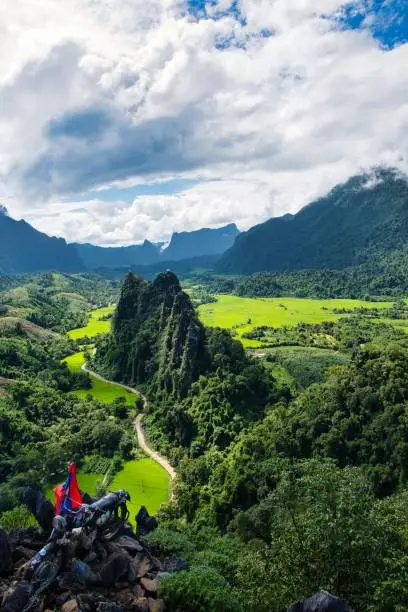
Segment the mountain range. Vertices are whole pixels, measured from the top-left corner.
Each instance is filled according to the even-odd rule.
[[[51,237],[35,229],[23,220],[17,221],[9,217],[5,208],[1,206],[0,213],[0,273],[27,272],[32,272],[51,269],[63,272],[69,272],[82,270],[84,266],[74,245],[68,245],[64,239]]]
[[[76,272],[90,270],[131,268],[136,266],[163,265],[168,262],[192,259],[204,256],[219,256],[232,245],[239,231],[234,223],[224,227],[213,229],[206,228],[191,232],[174,233],[167,247],[163,249],[161,244],[156,244],[145,240],[142,244],[123,247],[101,247],[90,244],[68,243],[62,238],[51,237],[37,230],[24,221],[17,221],[8,216],[6,208],[0,205],[0,273],[21,273],[52,270],[64,272]]]
[[[144,240],[144,244],[110,248],[78,243],[68,244],[64,239],[51,237],[36,230],[24,221],[17,221],[9,217],[5,208],[0,206],[0,273],[52,270],[67,272],[90,270],[111,270],[136,269],[143,276],[143,267],[148,266],[156,272],[171,266],[171,262],[182,263],[191,260],[196,268],[200,258],[221,274],[250,274],[263,271],[284,271],[330,269],[339,270],[377,259],[408,244],[408,178],[391,169],[377,169],[369,174],[360,174],[337,186],[327,195],[306,206],[296,214],[273,218],[241,234],[234,223],[217,229],[203,229],[191,232],[174,233],[167,247]]]

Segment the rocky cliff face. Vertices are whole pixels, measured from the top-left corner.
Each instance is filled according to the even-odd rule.
[[[98,346],[95,362],[97,368],[130,385],[137,385],[148,381],[156,392],[162,389],[171,394],[181,397],[187,392],[192,382],[205,367],[208,360],[205,344],[205,331],[198,319],[189,297],[183,292],[176,276],[171,271],[158,275],[154,281],[149,283],[131,273],[125,279],[114,320],[112,336]]]

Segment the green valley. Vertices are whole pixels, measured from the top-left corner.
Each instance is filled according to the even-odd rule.
[[[134,522],[134,517],[142,505],[146,506],[150,513],[156,513],[162,504],[168,502],[169,492],[169,476],[162,467],[149,458],[126,461],[121,469],[117,471],[110,483],[110,489],[127,489],[131,497],[131,501],[128,505],[131,513],[131,521]],[[89,372],[90,388],[74,390],[75,396],[85,400],[89,395],[96,401],[107,405],[115,403],[119,406],[124,405],[135,408],[138,395],[123,388],[120,384],[103,380]],[[69,331],[68,336],[73,339],[80,340],[86,338],[94,338],[110,330],[111,324],[110,316],[114,311],[114,306],[94,310],[88,313],[88,324],[84,327]],[[78,483],[93,495],[103,480],[104,475],[87,473],[79,475]],[[71,372],[76,373],[83,371],[83,367],[86,363],[86,355],[84,351],[80,351],[63,359]],[[93,348],[88,346],[88,350]]]
[[[408,476],[407,424],[408,398],[408,307],[402,285],[358,300],[345,283],[337,297],[322,297],[336,293],[344,277],[338,274],[326,293],[326,271],[279,276],[261,273],[248,277],[213,276],[203,271],[181,281],[169,270],[148,281],[129,272],[119,289],[116,280],[56,274],[4,279],[0,299],[0,525],[28,524],[19,504],[21,487],[28,482],[40,483],[52,500],[51,483],[63,480],[68,460],[77,460],[80,486],[97,496],[107,489],[125,488],[130,494],[131,521],[141,505],[159,516],[159,528],[146,538],[155,554],[186,559],[189,569],[164,580],[158,592],[172,610],[189,609],[188,593],[203,602],[203,610],[246,612],[283,612],[291,602],[324,588],[348,600],[357,612],[397,612],[400,601],[408,600],[408,557],[406,552]],[[148,447],[168,459],[178,476],[170,485],[169,475],[158,463],[142,455],[136,444],[135,421],[141,408]],[[360,268],[353,281],[358,284],[364,269]],[[129,390],[138,388],[148,401]]]
[[[360,300],[346,299],[313,299],[281,297],[277,298],[246,298],[230,295],[215,295],[216,302],[199,306],[200,318],[205,325],[213,327],[220,327],[231,330],[235,336],[241,340],[246,347],[259,347],[263,344],[255,340],[248,339],[243,336],[257,327],[265,326],[278,328],[286,326],[295,326],[300,323],[313,324],[328,321],[335,321],[344,316],[351,316],[334,311],[347,310],[351,312],[361,308],[386,310],[392,308],[392,302],[368,302]]]
[[[408,0],[2,0],[0,16],[0,612],[408,612]]]

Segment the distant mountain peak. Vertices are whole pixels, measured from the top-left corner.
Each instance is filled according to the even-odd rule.
[[[0,215],[8,216],[6,215],[8,215],[8,211],[6,207],[0,203]]]
[[[161,253],[163,260],[168,261],[175,261],[210,255],[220,255],[232,246],[236,238],[240,233],[235,223],[231,223],[219,228],[204,228],[194,231],[174,232],[169,244]]]

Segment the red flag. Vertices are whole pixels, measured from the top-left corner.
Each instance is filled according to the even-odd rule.
[[[82,506],[82,497],[79,488],[76,475],[76,466],[74,462],[71,462],[68,467],[68,476],[65,482],[56,486],[54,489],[54,493],[56,498],[56,514],[63,514],[70,511],[76,510]]]

